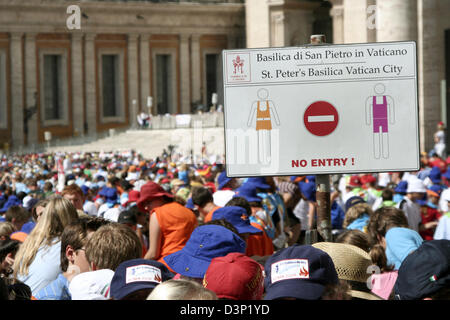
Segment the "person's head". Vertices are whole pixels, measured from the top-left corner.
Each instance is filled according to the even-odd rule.
[[[29,211],[24,208],[20,206],[12,206],[6,211],[5,216],[6,221],[11,222],[14,226],[16,230],[16,231],[20,231],[23,225],[24,224],[29,220],[31,215]]]
[[[370,205],[364,202],[365,203],[359,203],[352,206],[346,211],[343,223],[343,228],[347,228],[351,223],[357,219],[366,215],[370,217],[373,213],[372,209]]]
[[[136,211],[129,210],[125,210],[121,212],[120,213],[117,222],[120,224],[126,225],[127,226],[133,230],[135,231],[137,227],[137,220]]]
[[[111,297],[115,300],[145,300],[155,287],[159,284],[172,278],[173,278],[174,274],[168,270],[165,265],[157,261],[142,259],[133,259],[121,263],[115,271],[111,284]]]
[[[249,204],[253,213],[254,213],[261,208],[262,208],[262,200],[257,194],[256,186],[255,188],[252,184],[243,184],[243,185],[236,189],[235,194],[233,197],[240,197],[246,199]]]
[[[71,295],[71,300],[108,300],[110,297],[110,287],[111,281],[114,275],[114,271],[107,269],[102,269],[100,270],[90,271],[81,273],[77,275],[70,281],[68,289]]]
[[[0,275],[7,276],[13,272],[11,268],[13,264],[16,254],[20,246],[20,242],[15,240],[11,240],[10,238],[0,239]]]
[[[217,190],[230,189],[235,189],[237,188],[239,184],[235,178],[232,178],[227,176],[225,171],[222,171],[217,177]]]
[[[210,190],[210,189],[203,187],[194,187],[192,193],[192,200],[197,209],[202,216],[205,216],[208,212],[207,208],[205,211],[205,207],[209,204],[214,206],[213,197],[213,196]]]
[[[140,192],[140,196],[137,202],[137,205],[140,211],[150,213],[156,208],[173,201],[173,195],[164,190],[160,185],[150,181],[141,187]]]
[[[232,252],[223,257],[213,258],[203,278],[203,286],[208,289],[214,291],[219,299],[238,300],[261,300],[264,292],[264,282],[263,267],[253,259],[241,253]]]
[[[70,201],[60,196],[52,196],[42,215],[29,235],[28,235],[18,251],[14,265],[14,277],[18,274],[24,275],[28,274],[28,268],[34,258],[37,251],[41,245],[51,245],[55,239],[60,239],[65,227],[71,223],[78,220],[78,215],[76,210]]]
[[[395,299],[404,300],[418,300],[422,299],[443,300],[450,300],[450,240],[432,240],[425,242],[418,248],[407,256],[401,265],[398,271],[398,276],[394,288],[394,295]]]
[[[225,206],[235,206],[240,207],[245,209],[248,216],[251,216],[252,212],[252,211],[251,207],[249,203],[245,198],[241,197],[234,197],[228,201]]]
[[[290,299],[309,300],[332,299],[337,299],[336,293],[341,292],[337,289],[340,285],[338,275],[331,257],[326,252],[309,245],[297,245],[297,244],[278,251],[268,258],[265,264],[265,286],[266,294],[264,300]],[[345,295],[348,286],[346,285]]]
[[[84,196],[84,194],[82,190],[77,184],[74,183],[72,184],[64,187],[64,188],[61,194],[62,196],[72,202],[73,206],[77,209],[79,210],[83,210]]]
[[[367,280],[371,274],[367,272],[372,264],[372,261],[369,254],[365,251],[353,245],[341,243],[325,242],[316,242],[312,246],[326,252],[332,259],[337,273],[340,280],[344,280],[349,284],[351,289],[350,294],[353,299],[376,300],[380,300],[379,298],[372,294],[367,286]]]
[[[383,201],[392,201],[393,199],[393,197],[394,193],[392,189],[387,188],[383,190],[381,196]]]
[[[217,300],[216,294],[212,291],[203,287],[202,285],[194,281],[184,279],[180,279],[176,280],[171,279],[160,284],[156,286],[146,299],[149,300]]]
[[[224,219],[232,224],[237,230],[242,238],[246,240],[250,234],[260,234],[262,231],[254,227],[250,223],[249,216],[244,208],[236,206],[225,206],[214,211],[212,216],[212,220],[217,220]]]
[[[417,178],[415,179],[410,179],[408,182],[407,191],[406,189],[407,196],[410,200],[414,201],[422,199],[427,190],[422,180],[421,180]]]
[[[0,222],[0,241],[9,238],[12,233],[16,231],[16,229],[14,225],[10,222]]]
[[[76,274],[89,271],[90,267],[85,255],[86,244],[90,236],[101,226],[109,223],[107,220],[86,216],[66,226],[61,236],[61,268],[63,272],[67,272],[72,275],[76,275]]]
[[[40,217],[41,216],[50,200],[48,199],[41,199],[43,200],[39,200],[33,207],[31,212],[33,220],[36,222],[37,222]]]
[[[96,231],[92,235],[87,242],[85,251],[87,259],[90,265],[91,270],[108,269],[115,271],[120,263],[128,260],[140,258],[142,253],[142,245],[136,233],[130,228],[124,225],[112,222],[101,227]]]
[[[366,252],[370,252],[371,245],[370,240],[368,234],[357,229],[352,229],[354,230],[347,230],[342,233],[337,237],[335,242],[338,243],[350,244],[356,246],[360,248]]]
[[[372,245],[382,242],[385,236],[387,231],[391,228],[396,227],[401,227],[408,228],[408,222],[405,213],[401,210],[394,207],[381,207],[374,212],[370,217],[367,227],[368,234],[371,240]]]
[[[212,259],[216,257],[224,256],[231,252],[236,252],[245,253],[246,247],[245,241],[235,233],[225,227],[218,225],[206,224],[195,228],[185,246],[180,250],[165,257],[164,260],[171,269],[183,276],[198,279],[202,279]]]

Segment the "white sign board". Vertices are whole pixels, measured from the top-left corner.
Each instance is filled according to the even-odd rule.
[[[269,175],[292,175],[399,171],[413,171],[419,169],[419,146],[416,43],[412,41],[402,42],[375,43],[233,50],[223,50],[225,141],[227,175],[231,177]]]

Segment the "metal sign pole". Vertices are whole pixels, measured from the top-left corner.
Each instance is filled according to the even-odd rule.
[[[330,183],[330,175],[326,174],[320,175],[316,175],[316,189],[317,211],[317,230],[325,242],[332,242],[331,214]],[[312,35],[310,38],[310,45],[320,45],[326,43],[324,35]]]

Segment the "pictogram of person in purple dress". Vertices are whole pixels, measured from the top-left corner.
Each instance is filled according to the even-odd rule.
[[[381,83],[375,84],[374,90],[376,95],[367,97],[365,108],[365,118],[367,126],[373,124],[373,153],[375,159],[380,159],[381,157],[385,159],[389,158],[389,124],[395,124],[395,116],[394,101],[392,97],[384,94],[385,90],[385,86]]]

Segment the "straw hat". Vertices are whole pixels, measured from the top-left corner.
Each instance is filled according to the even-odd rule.
[[[316,248],[326,252],[332,259],[339,279],[346,280],[352,287],[351,293],[353,297],[368,300],[383,300],[370,292],[370,290],[367,286],[367,280],[370,275],[367,271],[369,266],[373,265],[369,254],[365,251],[356,246],[342,243],[323,242],[319,242],[312,245]]]

